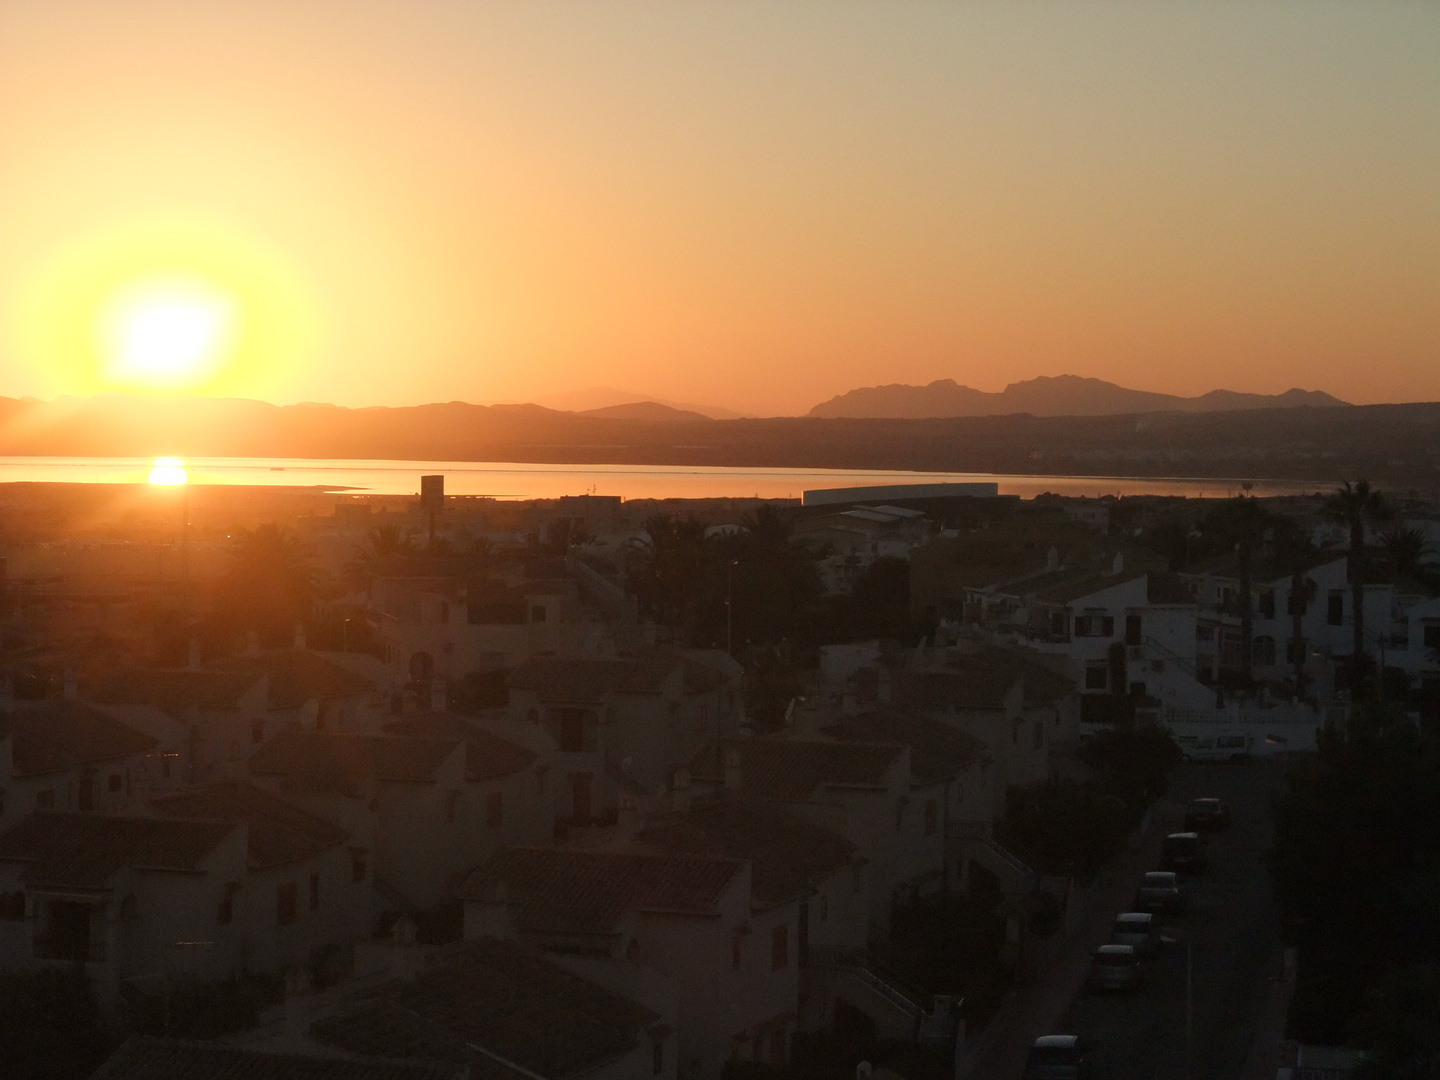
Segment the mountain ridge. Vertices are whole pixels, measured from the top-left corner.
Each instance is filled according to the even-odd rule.
[[[1092,416],[1166,412],[1222,412],[1295,407],[1346,407],[1350,404],[1326,393],[1295,388],[1274,396],[1217,389],[1194,398],[1132,389],[1098,379],[1069,375],[1043,376],[1009,384],[1002,392],[985,392],[942,378],[924,386],[892,384],[854,389],[814,406],[807,415],[817,417],[868,419],[930,419],[1027,414],[1038,416]]]

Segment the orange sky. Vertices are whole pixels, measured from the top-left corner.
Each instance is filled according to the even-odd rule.
[[[350,405],[515,400],[601,384],[758,413],[796,412],[853,386],[948,377],[989,391],[1034,375],[1070,372],[1160,391],[1323,389],[1358,402],[1440,397],[1440,8],[1428,3],[1017,4],[914,2],[482,2],[478,0],[4,0],[0,15],[0,395],[90,393],[109,386],[89,351],[95,306],[132,276],[193,274],[235,294],[247,326],[241,347],[197,389],[280,401],[321,400]]]

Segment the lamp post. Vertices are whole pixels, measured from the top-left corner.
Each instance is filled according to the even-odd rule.
[[[1161,940],[1168,944],[1175,944],[1183,940],[1186,950],[1185,1003],[1185,1049],[1184,1080],[1190,1080],[1193,1070],[1194,1022],[1193,967],[1193,937],[1187,933],[1182,939],[1173,936],[1161,935]]]
[[[727,594],[726,598],[727,632],[726,642],[727,646],[727,654],[733,656],[733,570],[739,561],[732,559],[727,562]]]

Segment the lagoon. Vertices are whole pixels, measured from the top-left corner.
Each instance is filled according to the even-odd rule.
[[[1092,477],[787,468],[547,464],[492,462],[208,457],[187,460],[190,484],[301,487],[366,494],[406,495],[418,493],[421,474],[444,474],[446,495],[486,496],[506,500],[546,498],[583,494],[618,495],[628,499],[754,497],[799,499],[805,489],[877,485],[990,481],[998,484],[1000,493],[1028,498],[1044,492],[1081,496],[1153,494],[1221,498],[1238,494],[1246,480],[1226,479]],[[101,484],[144,484],[153,460],[145,458],[69,457],[0,457],[0,483],[29,482]],[[1254,480],[1250,493],[1260,496],[1296,494],[1326,489],[1326,484],[1313,481]]]

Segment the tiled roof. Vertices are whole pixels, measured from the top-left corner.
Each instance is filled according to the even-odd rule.
[[[931,718],[894,709],[885,709],[839,720],[822,730],[827,736],[847,742],[872,743],[876,742],[903,743],[911,747],[912,778],[916,783],[927,784],[948,780],[971,766],[984,755],[985,745],[982,741],[954,727]]]
[[[28,884],[103,889],[116,871],[125,866],[180,871],[197,871],[202,860],[234,830],[228,823],[81,814],[35,812],[0,837],[0,860],[29,863],[22,876]]]
[[[466,775],[469,780],[486,780],[512,775],[532,763],[537,755],[528,749],[485,730],[454,714],[425,713],[410,716],[386,725],[385,731],[395,735],[463,741],[466,746]]]
[[[357,795],[367,780],[431,783],[437,770],[460,744],[458,740],[418,738],[408,736],[286,731],[262,745],[249,762],[251,775],[284,777],[300,788],[318,792],[334,792]]]
[[[215,666],[221,669],[254,677],[265,675],[269,677],[269,706],[276,709],[296,708],[311,700],[324,700],[371,693],[377,688],[371,681],[310,651],[302,650],[276,650],[255,655],[234,657]]]
[[[522,932],[609,935],[626,912],[643,911],[712,915],[719,898],[744,864],[731,859],[541,848],[510,848],[501,850],[466,878],[459,891],[461,899],[510,903]]]
[[[1194,604],[1196,600],[1195,594],[1190,584],[1178,574],[1165,572],[1151,572],[1147,579],[1147,604]]]
[[[67,771],[89,764],[120,760],[153,748],[158,741],[83,704],[69,701],[49,701],[34,707],[15,711],[0,717],[0,739],[8,735],[12,741],[13,767],[16,776],[36,776]]]
[[[516,943],[487,938],[468,943],[433,967],[424,968],[412,981],[391,981],[363,991],[343,1003],[337,1014],[317,1020],[311,1027],[312,1037],[353,1054],[416,1058],[463,1064],[468,1043],[515,1065],[553,1080],[591,1071],[638,1046],[644,1028],[660,1019],[646,1008],[557,966],[539,953]]]
[[[102,704],[151,705],[173,714],[192,708],[216,709],[235,709],[258,679],[257,675],[241,673],[184,669],[151,669],[147,670],[128,670],[115,673],[89,689],[87,696]]]
[[[710,743],[696,754],[689,766],[692,777],[703,782],[724,783],[724,757],[732,752],[738,755],[742,790],[763,797],[798,801],[810,798],[821,788],[875,788],[883,785],[886,774],[904,752],[904,747],[897,744],[859,744],[758,738],[754,739],[730,739]]]
[[[339,1058],[266,1052],[216,1043],[131,1037],[92,1075],[89,1080],[457,1080],[464,1072],[450,1065],[446,1066],[380,1061],[358,1061]]]
[[[248,864],[253,869],[265,869],[287,865],[314,857],[345,842],[350,836],[344,829],[307,812],[254,785],[231,781],[222,781],[152,799],[150,806],[169,817],[209,820],[231,823],[242,821],[248,823]]]
[[[664,682],[677,665],[679,658],[610,658],[600,659],[586,658],[532,657],[511,671],[508,681],[510,688],[537,692],[543,702],[558,704],[580,703],[594,704],[613,694],[657,694],[662,691]]]
[[[794,816],[772,803],[726,791],[696,798],[688,813],[674,812],[656,816],[635,839],[649,848],[675,854],[708,855],[750,860],[752,864],[752,898],[762,907],[772,907],[786,901],[808,895],[815,883],[849,864],[855,849],[845,838]]]
[[[1021,649],[992,646],[984,646],[975,652],[952,655],[947,660],[948,665],[957,670],[990,670],[1002,673],[1017,672],[1023,681],[1023,706],[1028,709],[1052,704],[1075,691],[1076,686],[1073,680],[1045,664],[1034,654]]]
[[[1003,709],[1010,694],[1022,679],[1022,673],[1014,667],[1006,665],[975,664],[956,669],[907,672],[902,684],[902,697],[907,704],[921,709],[954,708],[965,710],[993,711]]]
[[[1064,604],[1145,577],[1145,570],[1122,571],[1118,574],[1108,573],[1093,567],[1083,567],[1072,570],[1061,570],[1027,582],[1018,590],[1042,602],[1054,604]]]

